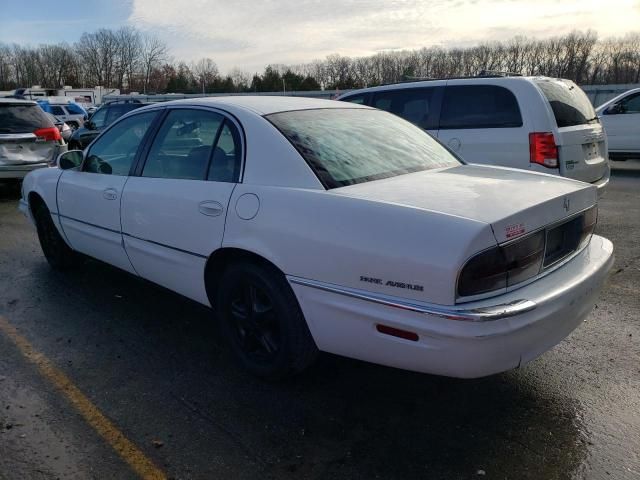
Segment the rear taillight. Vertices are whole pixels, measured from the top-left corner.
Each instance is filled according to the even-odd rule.
[[[597,224],[598,212],[596,205],[567,221],[558,225],[552,226],[517,239],[488,249],[474,256],[466,262],[458,277],[457,293],[458,297],[469,297],[508,288],[531,279],[546,269],[586,246],[590,240]]]
[[[545,247],[545,231],[540,231],[522,238],[485,251],[472,258],[465,264],[458,281],[458,296],[467,297],[509,287],[527,280],[539,274],[543,263]]]
[[[35,136],[36,136],[38,140],[47,141],[58,141],[62,138],[59,131],[57,127],[50,127],[42,128],[38,129],[33,132]]]
[[[535,163],[550,168],[558,168],[558,148],[555,142],[554,135],[547,132],[543,133],[537,132],[529,134],[530,150],[530,162]]]

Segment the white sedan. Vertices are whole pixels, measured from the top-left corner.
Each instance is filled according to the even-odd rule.
[[[505,168],[466,165],[419,128],[391,114],[368,107],[314,99],[246,96],[166,102],[135,110],[110,126],[84,152],[70,151],[58,157],[59,167],[35,171],[25,178],[20,208],[36,225],[43,252],[53,268],[74,267],[83,253],[156,283],[213,308],[239,361],[254,374],[273,379],[302,371],[322,351],[405,369],[457,377],[485,376],[524,365],[564,339],[591,310],[614,259],[611,241],[593,234],[597,218],[597,188],[575,180]]]

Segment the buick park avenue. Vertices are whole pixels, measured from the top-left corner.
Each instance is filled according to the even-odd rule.
[[[566,338],[591,310],[614,259],[612,242],[594,233],[598,215],[596,186],[572,179],[502,167],[465,164],[420,128],[388,112],[344,102],[297,98],[244,96],[181,100],[138,108],[114,122],[84,150],[60,154],[57,167],[29,172],[24,182],[20,209],[34,222],[46,260],[56,269],[76,268],[87,255],[209,306],[241,364],[255,375],[276,379],[303,371],[323,351],[403,369],[455,377],[486,376],[524,365]]]

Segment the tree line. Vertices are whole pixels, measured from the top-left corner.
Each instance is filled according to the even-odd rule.
[[[39,85],[49,88],[59,88],[63,86],[119,88],[123,92],[162,92],[199,93],[334,89],[349,89],[421,78],[436,78],[477,75],[481,71],[499,71],[567,78],[581,84],[640,83],[640,32],[600,40],[593,31],[578,31],[547,39],[536,39],[519,36],[503,41],[486,42],[470,47],[426,47],[421,49],[383,52],[363,57],[350,57],[333,54],[324,59],[297,65],[268,65],[263,72],[250,74],[236,67],[223,76],[212,58],[205,58],[189,63],[172,59],[169,47],[157,37],[128,26],[116,30],[104,29],[82,34],[76,43],[45,44],[38,47],[0,44],[0,90]]]

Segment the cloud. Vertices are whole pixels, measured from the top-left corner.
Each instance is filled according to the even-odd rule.
[[[128,22],[157,34],[168,43],[176,58],[190,60],[205,56],[213,58],[224,71],[236,66],[246,70],[260,70],[268,63],[302,63],[334,53],[351,56],[366,55],[393,48],[410,49],[433,45],[466,45],[477,42],[503,39],[516,35],[546,36],[561,34],[576,29],[594,29],[604,36],[637,30],[640,22],[639,0],[609,0],[604,9],[601,0],[539,0],[535,2],[515,0],[385,0],[364,0],[347,2],[335,0],[266,0],[259,2],[240,0],[233,2],[218,0],[192,0],[187,3],[173,0],[134,0]]]

